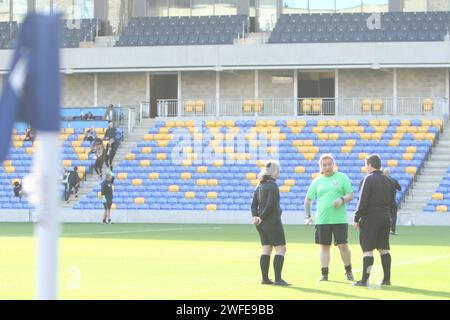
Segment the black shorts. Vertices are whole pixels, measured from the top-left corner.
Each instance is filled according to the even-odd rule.
[[[107,202],[103,203],[105,209],[109,209],[107,210],[111,209],[112,203],[112,201],[105,201]]]
[[[360,226],[360,244],[363,252],[371,251],[377,249],[390,250],[389,240],[389,236],[391,224],[391,219],[389,214],[371,214],[361,217],[359,224]]]
[[[348,243],[348,224],[344,224],[320,224],[316,225],[315,239],[315,243],[323,245],[331,245],[332,242],[332,238],[334,238],[334,245],[344,244]]]
[[[283,226],[281,220],[268,220],[261,223],[260,225],[256,226],[256,228],[259,234],[261,242],[261,245],[265,246],[266,245],[277,246],[286,245],[285,236]]]

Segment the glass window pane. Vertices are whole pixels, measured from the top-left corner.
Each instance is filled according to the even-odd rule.
[[[148,16],[159,17],[164,17],[168,16],[168,0],[147,0],[147,8]]]
[[[313,0],[309,2],[309,5],[310,13],[320,13],[335,12],[335,0]]]
[[[427,0],[404,0],[403,9],[404,12],[425,12],[427,8]]]
[[[107,30],[108,34],[110,33],[114,35],[119,34],[124,26],[128,24],[129,9],[130,1],[134,0],[108,0],[108,20],[112,30]]]
[[[389,1],[387,0],[363,0],[363,12],[388,12],[389,10]]]
[[[428,11],[449,11],[450,9],[450,1],[448,0],[428,0]]]
[[[53,0],[53,12],[58,13],[64,14],[64,19],[74,19],[75,13],[74,15],[74,11],[73,0]]]
[[[308,13],[308,0],[284,0],[283,3],[282,13],[285,14],[291,14]]]
[[[75,19],[90,19],[94,18],[94,0],[74,0],[74,15]]]
[[[36,0],[35,3],[35,8],[36,12],[47,13],[48,13],[51,11],[50,8],[50,0]]]
[[[215,7],[215,15],[236,15],[237,13],[237,0],[216,0]]]
[[[0,21],[9,21],[10,13],[10,0],[0,1]]]
[[[27,12],[27,0],[14,0],[13,3],[13,21],[21,21],[26,16]]]
[[[192,0],[192,16],[205,16],[214,15],[214,0]]]
[[[169,15],[172,16],[190,16],[190,0],[170,0],[169,5]]]
[[[339,12],[361,12],[362,10],[362,0],[336,0],[336,11]]]
[[[276,6],[276,0],[260,0],[259,13],[259,30],[262,31],[271,31],[274,27],[276,23],[277,19]]]

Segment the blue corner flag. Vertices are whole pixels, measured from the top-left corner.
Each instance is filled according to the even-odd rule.
[[[16,46],[10,70],[5,84],[0,102],[0,162],[6,158],[10,143],[12,130],[15,122],[25,122],[38,131],[59,132],[60,110],[60,86],[59,63],[59,32],[60,24],[58,15],[47,15],[33,14],[27,16],[21,26],[16,42]]]

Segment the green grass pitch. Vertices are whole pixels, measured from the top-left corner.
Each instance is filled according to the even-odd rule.
[[[320,273],[318,245],[313,244],[314,226],[284,226],[288,243],[283,277],[293,285],[287,288],[260,285],[259,257],[260,251],[259,237],[253,225],[123,224],[106,225],[98,224],[64,224],[60,244],[59,285],[59,298],[64,299],[269,299],[450,299],[450,227],[398,227],[399,236],[391,237],[392,261],[392,287],[353,288],[345,279],[343,266],[337,248],[332,248],[329,283],[317,282]],[[32,224],[2,223],[0,227],[0,299],[32,299],[34,295],[35,243]],[[350,227],[349,241],[351,246],[353,267],[357,278],[361,276],[362,258],[357,232]],[[377,252],[371,278],[375,285],[382,279],[381,263]],[[271,265],[270,274],[273,279],[273,269]]]

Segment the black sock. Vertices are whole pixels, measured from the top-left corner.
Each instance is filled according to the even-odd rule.
[[[352,272],[352,268],[351,264],[347,266],[345,266],[345,271],[348,273]]]
[[[321,268],[321,274],[324,275],[328,275],[329,271],[329,268],[328,267],[325,267]]]
[[[384,275],[383,281],[390,281],[391,273],[391,257],[390,253],[386,253],[388,254],[381,255],[381,259]]]
[[[260,266],[263,280],[269,280],[268,273],[269,273],[270,259],[270,255],[266,255],[262,254],[260,258]]]
[[[280,255],[275,255],[273,263],[275,274],[275,281],[280,281],[282,280],[281,276],[284,260],[284,256]]]
[[[363,258],[363,273],[362,280],[363,282],[367,282],[369,278],[370,274],[370,271],[373,265],[374,261],[374,260],[373,256],[366,256],[364,257]]]

